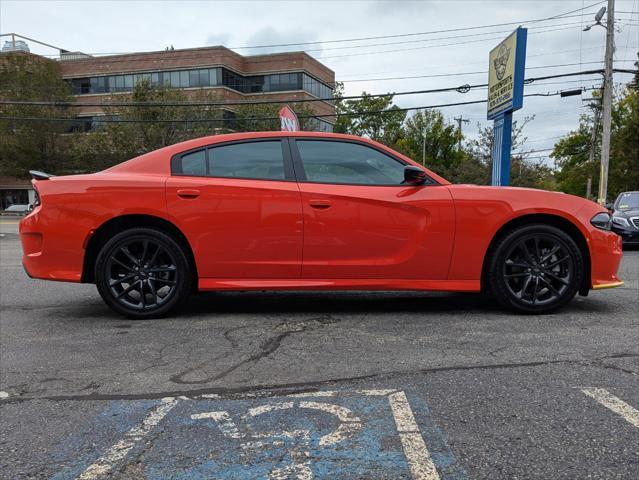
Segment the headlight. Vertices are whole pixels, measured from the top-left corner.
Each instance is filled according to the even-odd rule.
[[[602,212],[595,215],[591,220],[591,224],[597,228],[604,230],[610,230],[612,224],[611,215],[606,212]]]
[[[630,225],[627,219],[623,217],[615,216],[612,217],[612,222],[620,226],[629,227]]]

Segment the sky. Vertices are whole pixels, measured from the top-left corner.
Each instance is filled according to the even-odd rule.
[[[519,25],[529,28],[526,67],[526,78],[602,68],[605,48],[605,29],[597,26],[584,33],[583,27],[593,23],[595,13],[608,2],[592,0],[536,0],[356,1],[58,1],[0,0],[0,33],[17,33],[67,50],[98,54],[161,50],[170,45],[177,49],[217,45],[225,45],[244,55],[281,51],[306,51],[333,70],[337,80],[344,82],[346,94],[401,92],[487,83],[488,52]],[[586,111],[591,91],[578,96],[526,97],[523,108],[514,114],[515,121],[534,116],[524,132],[527,139],[522,151],[550,149],[558,139],[577,127],[580,115]],[[615,68],[633,68],[639,48],[639,0],[615,0]],[[395,103],[402,107],[418,107],[486,98],[486,89],[471,89],[467,94],[452,92],[395,96]],[[543,93],[582,87],[600,87],[602,76],[594,74],[535,82],[526,86],[525,93]],[[485,104],[441,108],[449,122],[460,115],[471,121],[463,124],[464,134],[469,139],[476,137],[479,126],[487,125]],[[344,42],[335,40],[410,34],[420,35]],[[253,46],[313,42],[307,45],[265,48],[241,48]],[[547,150],[530,154],[529,159],[550,162]],[[52,55],[55,51],[30,44],[33,53]],[[632,78],[630,74],[615,74],[615,82],[626,83]],[[574,11],[563,18],[537,21]],[[511,25],[485,27],[504,23]]]

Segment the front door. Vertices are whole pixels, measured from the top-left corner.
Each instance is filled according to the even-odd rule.
[[[286,140],[271,139],[218,145],[187,152],[173,161],[173,172],[166,185],[167,208],[171,219],[186,236],[192,246],[200,278],[231,279],[266,279],[300,278],[302,255],[302,209],[299,189],[293,177]]]
[[[360,142],[337,140],[298,139],[291,142],[301,192],[304,215],[304,247],[302,277],[307,279],[320,278],[345,279],[378,278],[393,279],[446,279],[454,241],[454,207],[448,188],[434,183],[417,186],[403,185],[405,163],[379,150]]]

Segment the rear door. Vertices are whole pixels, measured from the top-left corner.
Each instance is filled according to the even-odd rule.
[[[200,278],[240,278],[244,279],[259,278],[299,278],[301,273],[302,249],[302,209],[299,189],[294,179],[287,139],[269,139],[219,144],[186,152],[172,158],[172,174],[166,185],[168,211],[171,218],[187,237],[193,249]]]
[[[301,191],[304,214],[304,252],[302,278],[317,278],[350,279],[356,278],[417,279],[446,279],[453,245],[454,231],[454,209],[449,189],[435,183],[417,186],[403,185],[405,162],[362,142],[328,139],[290,139],[295,168]]]

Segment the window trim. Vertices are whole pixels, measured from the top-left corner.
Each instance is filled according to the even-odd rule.
[[[339,182],[321,182],[308,180],[298,147],[297,148],[296,140],[307,141],[318,141],[346,143],[354,144],[373,149],[380,153],[389,157],[404,166],[413,166],[412,164],[376,146],[357,140],[338,138],[306,137],[289,137],[289,141],[296,178],[299,183],[321,184],[334,185],[368,186],[377,187],[400,187],[405,188],[410,185],[401,183],[396,185],[394,184],[379,184]],[[415,187],[435,186],[440,184],[435,180],[425,171],[427,180],[426,182],[420,185],[411,185]]]
[[[260,138],[227,141],[200,146],[174,154],[170,159],[171,176],[180,177],[197,178],[251,180],[277,182],[296,182],[295,175],[288,138],[276,137],[264,137]],[[279,142],[281,147],[284,171],[284,178],[280,179],[273,179],[250,177],[224,177],[211,175],[209,169],[209,150],[213,148],[234,145],[239,145],[260,142]],[[191,175],[182,173],[182,168],[181,161],[183,156],[202,150],[206,151],[205,152],[207,175]]]

